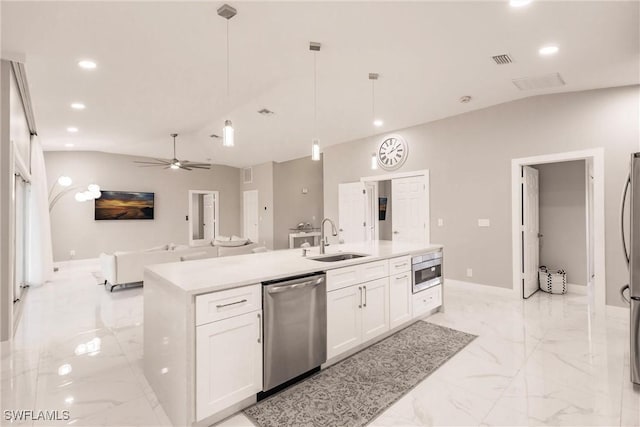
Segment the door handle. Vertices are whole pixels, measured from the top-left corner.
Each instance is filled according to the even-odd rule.
[[[301,288],[309,286],[315,286],[320,284],[324,281],[324,277],[322,278],[316,279],[303,282],[286,285],[278,286],[270,288],[266,292],[270,294],[284,292],[288,290],[293,289]]]
[[[358,289],[360,293],[360,303],[358,307],[358,308],[362,308],[362,287],[358,287]]]
[[[257,315],[259,322],[259,332],[257,342],[260,343],[262,342],[262,318],[260,313],[257,313]]]
[[[627,178],[623,192],[622,201],[621,200],[620,218],[621,234],[622,240],[623,252],[628,268],[630,264],[630,259],[629,252],[627,248],[625,233],[624,224],[624,209],[626,200],[631,182],[631,171]]]
[[[233,305],[240,304],[247,302],[247,299],[242,299],[242,300],[230,303],[224,304],[220,304],[215,306],[219,309],[220,308],[221,308]]]
[[[630,291],[630,288],[628,284],[626,285],[624,285],[620,290],[620,294],[623,300],[628,303],[630,304],[630,299],[627,299],[625,296],[624,292],[629,289]]]
[[[366,307],[367,297],[367,291],[366,286],[363,287],[364,291],[364,302],[363,307]]]

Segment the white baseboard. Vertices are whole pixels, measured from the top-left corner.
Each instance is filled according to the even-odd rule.
[[[506,296],[513,296],[513,290],[510,288],[506,288],[488,285],[472,282],[462,281],[453,279],[449,279],[445,278],[444,283],[445,287],[451,286],[457,288],[465,290],[471,290],[498,294]]]
[[[575,284],[567,284],[567,289],[569,293],[585,295],[587,294],[587,286]]]
[[[61,270],[77,269],[92,268],[100,268],[100,263],[99,258],[91,258],[87,259],[82,259],[54,262],[54,269]]]

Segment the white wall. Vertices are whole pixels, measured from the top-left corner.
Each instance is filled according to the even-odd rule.
[[[508,288],[512,288],[511,219],[511,159],[600,147],[605,147],[605,208],[607,304],[622,305],[618,295],[618,288],[628,280],[621,248],[618,227],[618,199],[626,176],[630,153],[640,150],[640,105],[639,86],[623,87],[532,97],[479,110],[437,121],[394,131],[402,135],[409,143],[409,158],[399,171],[430,169],[431,191],[431,241],[446,245],[445,273],[449,278]],[[324,148],[324,201],[325,217],[338,218],[338,183],[357,181],[361,177],[385,172],[370,170],[370,156],[383,135]],[[490,218],[491,228],[479,228],[476,221],[480,218]],[[436,218],[444,218],[444,227],[436,227]],[[473,268],[473,278],[466,277],[466,268]]]
[[[55,261],[70,260],[70,251],[75,250],[77,259],[97,257],[102,252],[137,250],[168,243],[188,244],[189,229],[187,220],[188,210],[188,190],[219,190],[220,222],[220,233],[224,235],[240,234],[240,212],[238,168],[216,165],[210,170],[197,170],[189,171],[158,168],[142,168],[133,163],[137,157],[96,152],[45,152],[48,183],[52,183],[61,175],[69,175],[74,181],[74,185],[85,186],[96,182],[103,190],[155,192],[154,220],[128,220],[94,221],[94,202],[78,203],[74,198],[75,191],[66,195],[55,205],[51,214],[52,240]]]
[[[540,240],[540,264],[553,269],[563,268],[567,273],[568,283],[587,286],[586,218],[586,201],[585,160],[553,163],[533,166],[539,171],[539,205],[540,233],[544,235]]]
[[[319,227],[322,220],[323,208],[323,168],[322,161],[313,161],[310,156],[280,163],[274,163],[274,204],[275,208],[274,225],[274,249],[281,249],[289,248],[289,238],[290,228],[295,228],[300,222],[309,223],[314,227]],[[303,188],[307,188],[307,194],[302,193]]]

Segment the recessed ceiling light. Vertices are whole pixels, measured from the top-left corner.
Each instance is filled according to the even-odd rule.
[[[96,62],[95,62],[91,60],[82,60],[78,62],[78,66],[84,69],[95,69],[97,66]]]
[[[539,49],[539,54],[545,56],[552,55],[558,52],[559,50],[558,46],[552,45],[547,45],[549,46],[544,46]]]
[[[78,102],[75,102],[70,105],[72,109],[79,110],[84,110],[86,107],[86,105],[82,103]]]
[[[516,8],[525,6],[531,3],[533,1],[531,0],[510,0],[510,2],[509,2],[511,7],[516,7]]]
[[[68,126],[67,131],[71,133],[75,133],[78,132],[79,129],[76,127],[69,127]]]
[[[72,143],[65,143],[64,146],[68,148],[70,148],[74,147],[74,144]]]
[[[373,125],[377,127],[379,127],[383,126],[384,122],[382,121],[383,120],[377,119],[373,121]]]

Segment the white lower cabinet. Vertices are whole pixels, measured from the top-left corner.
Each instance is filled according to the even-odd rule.
[[[422,315],[442,305],[442,285],[437,285],[417,293],[413,295],[413,316],[414,318]]]
[[[409,271],[403,273],[390,276],[389,281],[389,314],[390,328],[392,329],[409,321],[412,319],[412,281],[411,272]]]
[[[388,277],[354,285],[327,293],[327,358],[330,359],[367,341],[389,330],[388,299]]]
[[[255,311],[249,313],[202,325],[196,327],[196,420],[201,420],[262,391],[262,360],[261,311]]]

